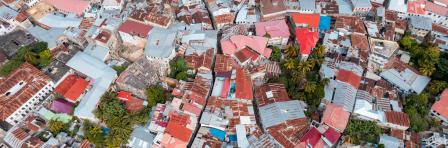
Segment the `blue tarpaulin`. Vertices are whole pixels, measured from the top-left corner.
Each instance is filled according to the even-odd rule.
[[[320,30],[324,30],[322,31],[329,30],[330,28],[331,19],[330,16],[320,16],[319,29]]]
[[[209,130],[212,136],[213,136],[221,140],[222,141],[224,141],[226,133],[227,132],[217,129],[213,128],[209,128],[211,129]]]
[[[237,136],[235,135],[229,135],[229,140],[232,141],[237,141]]]

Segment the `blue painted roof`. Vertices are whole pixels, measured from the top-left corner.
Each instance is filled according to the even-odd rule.
[[[330,29],[331,18],[328,16],[320,16],[319,29],[320,30],[325,30],[323,31],[328,30]]]
[[[221,140],[222,141],[224,141],[226,132],[224,131],[213,128],[209,128],[211,129],[209,130],[212,136],[213,136]]]

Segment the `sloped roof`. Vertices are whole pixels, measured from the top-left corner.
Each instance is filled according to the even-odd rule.
[[[305,54],[307,55],[311,54],[311,49],[315,47],[318,40],[318,32],[311,32],[307,29],[303,28],[297,28],[296,31],[296,36],[298,41],[300,45],[300,52],[301,54]]]
[[[170,119],[167,126],[165,130],[165,132],[169,134],[175,138],[185,142],[187,142],[189,141],[191,136],[192,136],[192,130],[188,129],[186,126],[187,122],[189,122],[189,118],[188,115],[181,115],[176,113],[174,114],[170,114]]]
[[[241,68],[237,68],[236,73],[236,88],[235,92],[236,98],[250,100],[254,99],[253,98],[252,80],[250,78],[248,74],[245,70]]]
[[[57,93],[61,94],[66,99],[67,99],[72,102],[76,102],[77,100],[86,89],[89,84],[89,81],[88,81],[83,78],[76,75],[71,75],[66,78],[56,87],[54,91]]]
[[[351,71],[345,70],[346,69],[342,69],[338,71],[337,77],[336,79],[342,82],[343,82],[347,83],[351,85],[355,88],[358,89],[360,85],[361,78],[362,77],[358,75]]]
[[[346,111],[340,106],[331,103],[326,105],[326,108],[323,114],[322,121],[323,123],[328,125],[339,130],[341,132],[343,132],[347,126],[350,115],[350,113]]]
[[[300,140],[300,145],[305,147],[308,146],[315,147],[317,148],[324,147],[325,144],[323,140],[322,141],[322,136],[320,132],[315,128],[313,126]]]
[[[142,38],[146,38],[148,36],[148,32],[153,28],[149,25],[148,25],[141,23],[128,19],[122,24],[121,25],[118,29],[118,31],[126,33],[133,35],[138,36]]]
[[[320,15],[321,14],[307,14],[297,13],[293,13],[292,16],[292,18],[295,24],[307,24],[309,28],[317,28],[319,27]]]
[[[304,115],[303,109],[298,100],[291,100],[291,101],[279,102],[277,102],[263,106],[259,107],[259,112],[262,124],[265,129],[288,121],[289,120],[299,119],[302,118],[306,118],[305,113]]]
[[[288,38],[290,35],[289,28],[285,21],[286,20],[275,20],[273,21],[262,22],[258,22],[255,24],[256,30],[256,35],[259,36],[263,36],[267,33],[269,34],[271,38],[278,37]]]
[[[53,101],[51,106],[51,110],[55,111],[57,113],[62,113],[71,114],[73,111],[74,104],[71,103],[63,99],[57,99]]]
[[[410,121],[409,117],[406,113],[402,112],[385,112],[386,121],[389,123],[390,123],[406,127],[409,127],[410,125]]]
[[[89,1],[81,0],[45,0],[45,2],[64,12],[68,12],[73,13],[78,15],[82,15],[85,10],[90,6]]]
[[[436,111],[438,113],[445,118],[448,118],[448,89],[445,89],[440,96],[440,100],[434,103],[432,107],[432,110]]]

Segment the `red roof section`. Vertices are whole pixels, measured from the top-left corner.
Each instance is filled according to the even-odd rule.
[[[292,18],[295,24],[307,24],[309,28],[317,28],[319,27],[320,15],[321,14],[308,14],[294,13],[293,15],[292,13]]]
[[[350,113],[344,110],[343,107],[331,103],[326,105],[326,108],[323,114],[322,121],[323,123],[327,124],[327,125],[337,129],[342,132],[344,131],[348,123]]]
[[[412,1],[409,1],[408,6],[408,13],[414,14],[418,14],[421,15],[425,14],[425,1],[423,0],[416,0]]]
[[[184,103],[183,106],[182,110],[186,112],[192,113],[193,114],[197,116],[199,116],[201,112],[201,109],[194,105],[190,103]]]
[[[249,76],[244,69],[240,68],[237,68],[236,71],[236,93],[236,98],[243,99],[251,100],[253,99],[252,82]]]
[[[248,48],[244,48],[240,50],[234,54],[235,56],[239,61],[240,62],[244,62],[250,59],[253,61],[257,59],[259,55],[254,51]]]
[[[440,96],[440,100],[438,101],[433,104],[432,109],[433,110],[440,114],[442,117],[447,118],[448,118],[448,89],[445,89]]]
[[[192,134],[192,130],[189,129],[185,127],[189,122],[189,116],[187,115],[182,115],[176,112],[172,112],[171,114],[170,112],[170,119],[167,126],[165,130],[165,132],[169,134],[175,138],[181,140],[185,142],[188,142]]]
[[[315,47],[318,40],[318,32],[311,32],[307,29],[301,28],[297,28],[296,31],[296,35],[298,42],[300,45],[300,52],[301,54],[305,54],[307,55],[311,54],[311,49]]]
[[[147,37],[149,32],[152,28],[150,25],[143,24],[132,20],[127,20],[117,29],[121,32],[127,33],[132,35],[137,36],[144,38],[146,38]]]
[[[336,130],[332,128],[328,128],[323,134],[326,139],[330,141],[330,142],[334,144],[335,143],[338,141],[341,135],[342,134],[336,131]]]
[[[121,100],[122,101],[129,101],[133,100],[132,93],[124,91],[119,91],[121,92],[118,92],[117,98]]]
[[[342,69],[338,71],[337,77],[336,79],[343,82],[347,83],[351,85],[355,88],[358,89],[360,85],[361,77],[351,71],[346,70]]]
[[[310,129],[300,140],[301,145],[311,145],[312,147],[316,147],[316,145],[320,142],[318,141],[322,141],[320,132],[315,128],[314,127]]]
[[[400,112],[394,112],[390,111],[392,112],[385,112],[386,120],[389,124],[390,123],[406,127],[409,127],[410,125],[410,121],[409,117],[406,113]]]
[[[76,75],[71,75],[66,78],[55,88],[55,92],[60,94],[66,99],[69,101],[74,102],[78,101],[77,100],[85,90],[89,84],[89,82],[83,78]]]

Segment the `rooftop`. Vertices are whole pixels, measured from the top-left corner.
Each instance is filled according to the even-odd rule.
[[[448,106],[448,89],[446,89],[441,93],[440,98],[440,99],[434,103],[431,109],[440,114],[442,117],[447,118],[448,118],[448,108],[445,106]]]
[[[45,87],[51,80],[50,78],[38,69],[28,63],[24,63],[18,68],[2,79],[0,79],[0,104],[9,104],[6,106],[4,105],[0,106],[0,120],[5,120],[30,99],[39,91]]]
[[[341,132],[343,132],[345,129],[348,123],[350,115],[350,113],[344,110],[343,107],[331,103],[326,105],[326,108],[323,114],[322,121],[323,123],[336,129]]]
[[[429,18],[421,16],[410,16],[409,21],[410,19],[409,23],[411,26],[419,29],[430,30],[432,30],[432,20]]]
[[[317,28],[319,27],[320,15],[321,14],[309,14],[293,13],[292,16],[292,18],[294,22],[296,25],[296,27],[301,26],[311,28]],[[304,25],[306,26],[303,26]]]
[[[409,117],[406,113],[400,112],[385,112],[386,121],[389,123],[406,127],[410,127],[410,121]]]
[[[290,100],[288,94],[284,85],[282,84],[272,83],[268,83],[256,88],[255,91],[256,103],[257,101],[258,106],[262,106],[270,104],[277,102],[281,102],[288,101]]]
[[[310,55],[312,50],[316,45],[318,40],[318,32],[311,32],[307,29],[301,28],[297,28],[296,31],[296,36],[298,41],[300,45],[300,53],[306,55]]]
[[[147,56],[161,58],[167,58],[174,52],[175,48],[175,41],[177,32],[169,30],[160,28],[155,28],[150,31],[146,44],[145,49],[145,53]]]
[[[150,26],[133,20],[128,19],[123,23],[121,25],[118,29],[118,31],[130,34],[130,35],[137,36],[142,38],[146,38],[148,35],[148,33],[153,27]]]
[[[73,102],[77,102],[78,99],[84,92],[88,86],[90,82],[81,77],[75,75],[71,75],[67,77],[55,88],[55,90],[54,91],[62,96],[69,101]]]
[[[257,22],[255,25],[256,31],[256,35],[259,36],[263,36],[266,34],[270,34],[268,35],[272,38],[278,37],[287,38],[290,36],[289,28],[285,21],[286,20],[276,20],[272,21],[262,22]]]
[[[77,15],[82,15],[86,9],[90,6],[89,1],[81,0],[69,0],[65,1],[57,0],[45,0],[45,2],[51,5],[52,5],[59,10],[63,12],[73,13]]]

